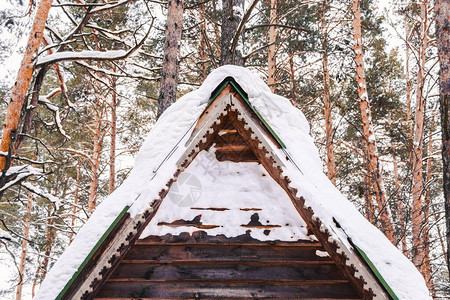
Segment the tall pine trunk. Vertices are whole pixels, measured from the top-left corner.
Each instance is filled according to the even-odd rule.
[[[205,15],[206,3],[201,5],[199,10],[200,18],[200,47],[199,51],[200,55],[200,68],[202,79],[203,82],[206,79],[207,75],[207,58],[208,60],[207,51],[207,46],[208,48],[207,42],[206,29],[207,31],[206,20]]]
[[[31,192],[30,193],[28,199],[26,208],[26,212],[24,226],[23,238],[21,248],[21,253],[19,267],[19,281],[17,285],[16,292],[16,300],[20,300],[22,297],[22,291],[24,279],[24,273],[27,254],[27,248],[28,242],[31,217],[32,200],[33,198]]]
[[[268,60],[268,77],[267,82],[272,92],[275,92],[276,87],[275,82],[276,84],[275,72],[276,74],[276,47],[275,43],[277,36],[276,26],[269,26],[269,37]],[[277,16],[277,0],[270,0],[270,24],[276,24]]]
[[[360,0],[353,0],[352,6],[353,14],[354,47],[356,68],[356,77],[358,88],[358,95],[361,112],[361,117],[363,125],[363,138],[365,142],[368,165],[374,192],[378,207],[382,228],[385,234],[391,242],[395,243],[394,236],[394,232],[390,213],[384,193],[383,181],[381,175],[379,161],[378,150],[376,144],[376,139],[373,130],[369,100],[367,92],[367,84],[366,84],[362,44],[361,21]]]
[[[103,144],[103,137],[101,125],[102,123],[103,114],[97,110],[102,110],[102,108],[98,107],[98,103],[101,95],[96,95],[97,101],[96,116],[94,122],[95,125],[93,139],[93,152],[91,168],[91,180],[89,192],[88,206],[88,210],[91,214],[96,206],[97,193],[97,189],[99,181],[100,157]]]
[[[178,81],[179,63],[180,48],[181,42],[183,22],[183,0],[170,0],[168,3],[168,9],[166,33],[166,38],[164,54],[164,59],[162,68],[160,92],[158,100],[159,104],[157,116],[159,117],[170,105],[176,101],[176,94]]]
[[[243,17],[244,5],[244,0],[222,0],[222,14],[221,37],[221,41],[220,66],[229,64],[236,65],[243,65],[243,60],[241,52],[237,49],[231,49],[232,43]]]
[[[13,145],[17,135],[19,121],[23,105],[24,105],[29,86],[33,73],[33,60],[39,48],[40,44],[43,40],[43,33],[48,16],[48,14],[52,4],[52,0],[41,0],[38,5],[33,25],[30,34],[22,61],[20,66],[15,84],[12,90],[7,108],[0,147],[0,151],[14,154],[15,150]],[[0,169],[4,174],[11,163],[6,157],[0,156]]]
[[[433,144],[432,133],[434,129],[434,120],[435,116],[434,115],[431,117],[430,126],[430,131],[428,143],[427,155],[426,176],[425,183],[426,183],[424,199],[424,221],[423,232],[424,254],[424,259],[422,269],[422,273],[429,289],[434,296],[435,290],[434,283],[432,275],[430,251],[430,209],[431,205],[430,196],[430,188],[429,184],[432,178],[432,160]]]
[[[80,166],[78,162],[77,167],[77,173],[75,189],[74,196],[73,206],[72,210],[71,225],[71,231],[69,235],[69,244],[71,244],[73,240],[74,230],[76,217],[78,201],[79,188],[80,182]]]
[[[116,159],[116,146],[117,124],[117,108],[118,104],[117,99],[117,78],[111,78],[112,96],[111,94],[112,99],[111,108],[111,117],[110,140],[110,144],[109,167],[109,173],[108,190],[108,194],[110,194],[114,191],[115,187],[115,179],[116,173],[115,169]]]
[[[327,174],[332,183],[335,184],[336,169],[335,160],[334,146],[333,139],[333,130],[331,109],[330,88],[330,76],[328,68],[328,27],[326,18],[327,4],[326,0],[322,2],[320,14],[320,25],[322,44],[322,60],[323,82],[323,92],[324,110],[325,124],[326,138],[327,160]]]
[[[421,271],[424,260],[424,240],[423,230],[424,224],[423,197],[424,193],[423,174],[423,147],[424,125],[424,115],[425,103],[424,94],[425,74],[426,52],[428,40],[427,37],[427,0],[421,1],[420,30],[420,43],[418,57],[418,67],[416,89],[416,103],[414,129],[412,163],[412,175],[413,179],[412,186],[412,195],[413,199],[412,208],[412,240],[413,244],[412,253],[412,259],[417,268]]]
[[[440,84],[440,105],[442,140],[443,179],[443,186],[445,202],[446,222],[446,226],[447,230],[446,234],[447,246],[447,267],[450,274],[450,123],[449,121],[450,107],[449,103],[450,99],[450,18],[450,4],[448,0],[435,0],[436,28],[436,32],[438,51],[440,66],[440,72],[439,76]]]

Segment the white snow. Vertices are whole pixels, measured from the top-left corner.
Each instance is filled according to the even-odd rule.
[[[96,51],[95,51],[87,50],[86,51],[72,52],[58,52],[41,57],[38,58],[36,64],[38,66],[49,63],[53,63],[66,60],[75,60],[98,59],[114,59],[121,58],[126,56],[128,52],[125,50]]]
[[[140,238],[144,238],[149,235],[164,235],[168,233],[177,235],[183,232],[191,233],[200,229],[194,227],[182,226],[174,228],[157,224],[161,222],[170,223],[178,219],[191,220],[200,214],[202,225],[216,225],[220,227],[212,229],[203,229],[210,235],[216,235],[223,234],[228,237],[234,237],[245,234],[249,230],[252,237],[259,240],[272,240],[295,241],[300,239],[305,240],[316,240],[314,236],[308,236],[305,222],[300,218],[287,194],[270,176],[261,164],[255,162],[241,163],[236,163],[228,161],[219,162],[216,158],[214,152],[212,147],[209,152],[201,151],[196,158],[171,188],[167,197],[156,214],[143,233]],[[248,224],[254,213],[258,213],[259,221],[262,225],[277,225],[281,227],[273,227],[255,228],[241,226]],[[194,208],[225,208],[225,211],[198,210]],[[241,208],[256,208],[257,210],[242,211]],[[183,174],[188,174],[185,179]]]
[[[9,232],[6,231],[0,228],[0,239],[11,240],[12,238],[12,237]]]
[[[27,177],[34,175],[40,175],[44,173],[39,169],[33,167],[29,165],[21,165],[19,166],[15,166],[8,169],[5,175],[8,177],[10,176],[14,176],[16,177],[12,180],[8,181],[1,189],[0,187],[0,192],[1,192],[16,184],[21,181]]]
[[[30,191],[43,197],[54,203],[57,209],[59,208],[61,203],[60,199],[50,194],[45,192],[40,188],[31,184],[30,182],[24,182],[26,183],[21,184]]]
[[[353,242],[365,252],[400,299],[431,299],[423,278],[411,262],[397,249],[393,246],[381,232],[368,222],[328,179],[322,171],[322,164],[317,150],[309,133],[309,125],[304,115],[284,98],[273,94],[264,82],[247,69],[235,66],[223,66],[212,72],[199,89],[184,96],[166,110],[147,137],[136,159],[135,167],[127,179],[117,190],[101,203],[89,220],[82,228],[73,242],[54,265],[44,281],[35,299],[54,299],[59,293],[109,226],[126,205],[131,205],[129,211],[132,216],[137,214],[153,200],[158,198],[158,193],[176,171],[176,162],[184,152],[184,146],[196,121],[206,107],[211,93],[225,77],[232,76],[248,94],[250,103],[255,107],[283,141],[301,172],[294,165],[288,164],[284,171],[292,181],[291,185],[299,190],[298,195],[306,198],[306,205],[311,206],[317,216],[336,238],[346,242],[348,236],[352,238]],[[343,229],[337,228],[333,218],[339,222]],[[283,151],[278,151],[279,157],[284,157]]]

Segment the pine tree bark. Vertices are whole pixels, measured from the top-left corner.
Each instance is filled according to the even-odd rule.
[[[447,0],[436,0],[435,3],[436,27],[436,32],[438,51],[440,66],[439,83],[440,81],[440,107],[442,134],[442,149],[443,171],[443,185],[445,202],[446,222],[446,226],[447,230],[446,234],[447,248],[447,267],[450,274],[450,124],[449,120],[450,108],[449,101],[450,103],[450,20],[450,2]]]
[[[96,206],[97,193],[97,189],[99,180],[100,157],[103,144],[103,136],[101,127],[103,115],[97,111],[96,115],[95,124],[95,130],[93,138],[93,153],[92,160],[93,164],[91,166],[91,180],[89,192],[88,206],[88,210],[91,214]],[[96,95],[98,102],[100,98],[100,95]]]
[[[110,194],[114,191],[115,187],[115,179],[116,173],[115,169],[116,153],[116,146],[117,124],[117,108],[118,104],[117,99],[117,78],[111,78],[112,96],[111,94],[112,99],[111,108],[111,117],[110,140],[110,144],[109,167],[109,173],[108,190],[108,194]]]
[[[396,198],[398,205],[398,225],[399,229],[398,231],[397,238],[400,238],[401,246],[403,254],[407,256],[406,231],[406,218],[404,209],[403,204],[403,200],[400,194],[400,185],[398,171],[398,160],[393,147],[392,151],[393,161],[394,183]]]
[[[275,86],[276,80],[275,76],[276,70],[276,47],[275,43],[277,36],[277,31],[275,26],[269,26],[269,38],[268,59],[268,80],[267,78],[268,85],[272,92],[274,93],[276,89],[276,84]],[[277,0],[270,0],[270,24],[276,24],[277,16]]]
[[[78,163],[77,168],[77,173],[75,189],[74,194],[74,198],[72,211],[71,224],[71,231],[69,235],[69,244],[71,244],[73,240],[74,230],[75,223],[77,210],[78,200],[79,189],[80,179],[80,166]]]
[[[433,146],[432,133],[434,129],[434,115],[432,115],[430,123],[430,133],[429,137],[427,153],[426,178],[425,182],[426,186],[424,200],[424,218],[423,233],[424,255],[424,259],[422,267],[422,273],[425,279],[426,283],[433,296],[435,294],[435,290],[434,283],[432,275],[431,263],[430,258],[430,225],[429,227],[430,220],[430,213],[429,213],[431,204],[430,199],[430,186],[428,185],[431,180],[432,176],[432,158]]]
[[[328,27],[326,17],[327,6],[327,2],[323,1],[321,5],[320,23],[322,50],[322,60],[323,82],[323,92],[324,110],[325,124],[326,138],[327,160],[327,175],[331,182],[335,185],[336,170],[333,137],[333,130],[331,109],[330,88],[330,82],[331,84],[330,76],[328,68]]]
[[[29,235],[29,231],[31,219],[32,198],[32,194],[30,192],[28,199],[26,209],[25,222],[24,227],[23,238],[21,248],[21,253],[19,267],[19,279],[16,290],[16,300],[20,300],[22,297],[22,291],[24,279],[24,274],[27,252],[27,248]]]
[[[428,42],[427,31],[427,10],[428,0],[421,1],[420,32],[420,44],[418,56],[418,68],[416,86],[416,103],[414,129],[412,163],[412,195],[413,199],[412,206],[412,260],[418,269],[423,270],[422,265],[424,261],[424,247],[423,238],[424,214],[423,197],[424,193],[423,174],[423,147],[424,125],[424,115],[425,103],[424,94],[426,51]]]
[[[44,255],[41,267],[41,280],[44,280],[48,271],[48,266],[50,258],[51,253],[53,248],[54,239],[56,235],[56,229],[53,224],[53,219],[51,219],[50,209],[49,208],[48,216],[46,224],[47,224],[46,229],[46,245],[44,253]]]
[[[203,82],[206,79],[207,75],[207,57],[208,59],[207,52],[207,43],[206,38],[207,40],[206,31],[207,30],[205,14],[206,4],[202,4],[199,11],[200,17],[200,47],[199,51],[200,55],[200,68],[202,79]]]
[[[19,121],[22,109],[25,102],[30,82],[32,78],[34,68],[33,65],[33,60],[39,48],[40,43],[43,41],[43,33],[48,16],[48,14],[52,4],[52,0],[41,0],[38,5],[35,18],[33,24],[22,61],[18,72],[17,79],[11,93],[7,108],[0,147],[0,151],[14,154],[13,145],[17,135]],[[0,169],[4,174],[8,168],[11,161],[7,161],[6,157],[0,156]]]
[[[164,60],[162,68],[160,92],[158,100],[159,103],[157,116],[159,117],[170,105],[176,101],[176,94],[178,81],[179,63],[180,48],[181,42],[183,22],[183,0],[170,0],[168,3],[168,10],[164,56]]]
[[[358,95],[361,112],[361,117],[363,125],[363,133],[366,146],[366,154],[368,158],[368,164],[373,185],[373,188],[379,211],[381,224],[383,230],[385,234],[392,243],[395,243],[393,226],[392,223],[391,216],[384,193],[384,188],[380,170],[378,151],[376,144],[376,139],[373,130],[370,107],[367,91],[367,84],[366,84],[362,44],[361,21],[360,0],[353,0],[352,5],[353,15],[354,46],[356,69],[356,79],[358,87]]]
[[[235,36],[240,23],[241,23],[243,17],[244,7],[244,0],[222,0],[222,14],[221,37],[221,43],[220,64],[221,66],[229,64],[236,65],[243,65],[243,60],[242,55],[239,49],[232,51],[231,47],[233,39]]]

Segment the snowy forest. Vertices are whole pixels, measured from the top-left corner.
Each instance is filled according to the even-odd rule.
[[[179,97],[198,88],[209,73],[221,65],[231,64],[245,66],[261,77],[273,92],[287,98],[304,113],[311,126],[311,134],[323,160],[323,170],[339,190],[412,261],[424,277],[434,299],[448,299],[450,295],[449,271],[450,221],[450,134],[448,96],[450,92],[449,54],[450,2],[446,0],[296,0],[90,0],[0,0],[0,119],[3,123],[0,150],[0,299],[32,299],[49,270],[99,204],[127,178],[138,150],[160,115]]]

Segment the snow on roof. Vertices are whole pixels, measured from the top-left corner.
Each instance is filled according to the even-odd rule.
[[[35,299],[55,299],[114,220],[126,206],[130,206],[128,211],[133,216],[139,213],[154,199],[158,198],[158,193],[176,171],[176,161],[184,152],[184,146],[197,120],[208,104],[212,91],[228,76],[232,76],[248,95],[249,101],[270,125],[284,143],[299,169],[288,167],[285,171],[292,181],[291,186],[298,189],[298,196],[304,196],[307,206],[311,206],[317,216],[335,237],[341,239],[350,248],[347,237],[351,237],[353,242],[365,252],[389,285],[400,299],[431,299],[423,278],[411,262],[375,227],[366,220],[357,210],[336,188],[328,179],[322,171],[322,164],[317,150],[309,133],[309,125],[304,115],[285,98],[271,93],[267,85],[254,74],[245,68],[234,66],[223,66],[213,71],[207,78],[199,89],[185,95],[167,109],[152,129],[137,156],[133,170],[123,184],[100,204],[86,224],[82,227],[75,239],[54,265],[43,282]],[[338,228],[333,218],[341,225],[342,229]]]

